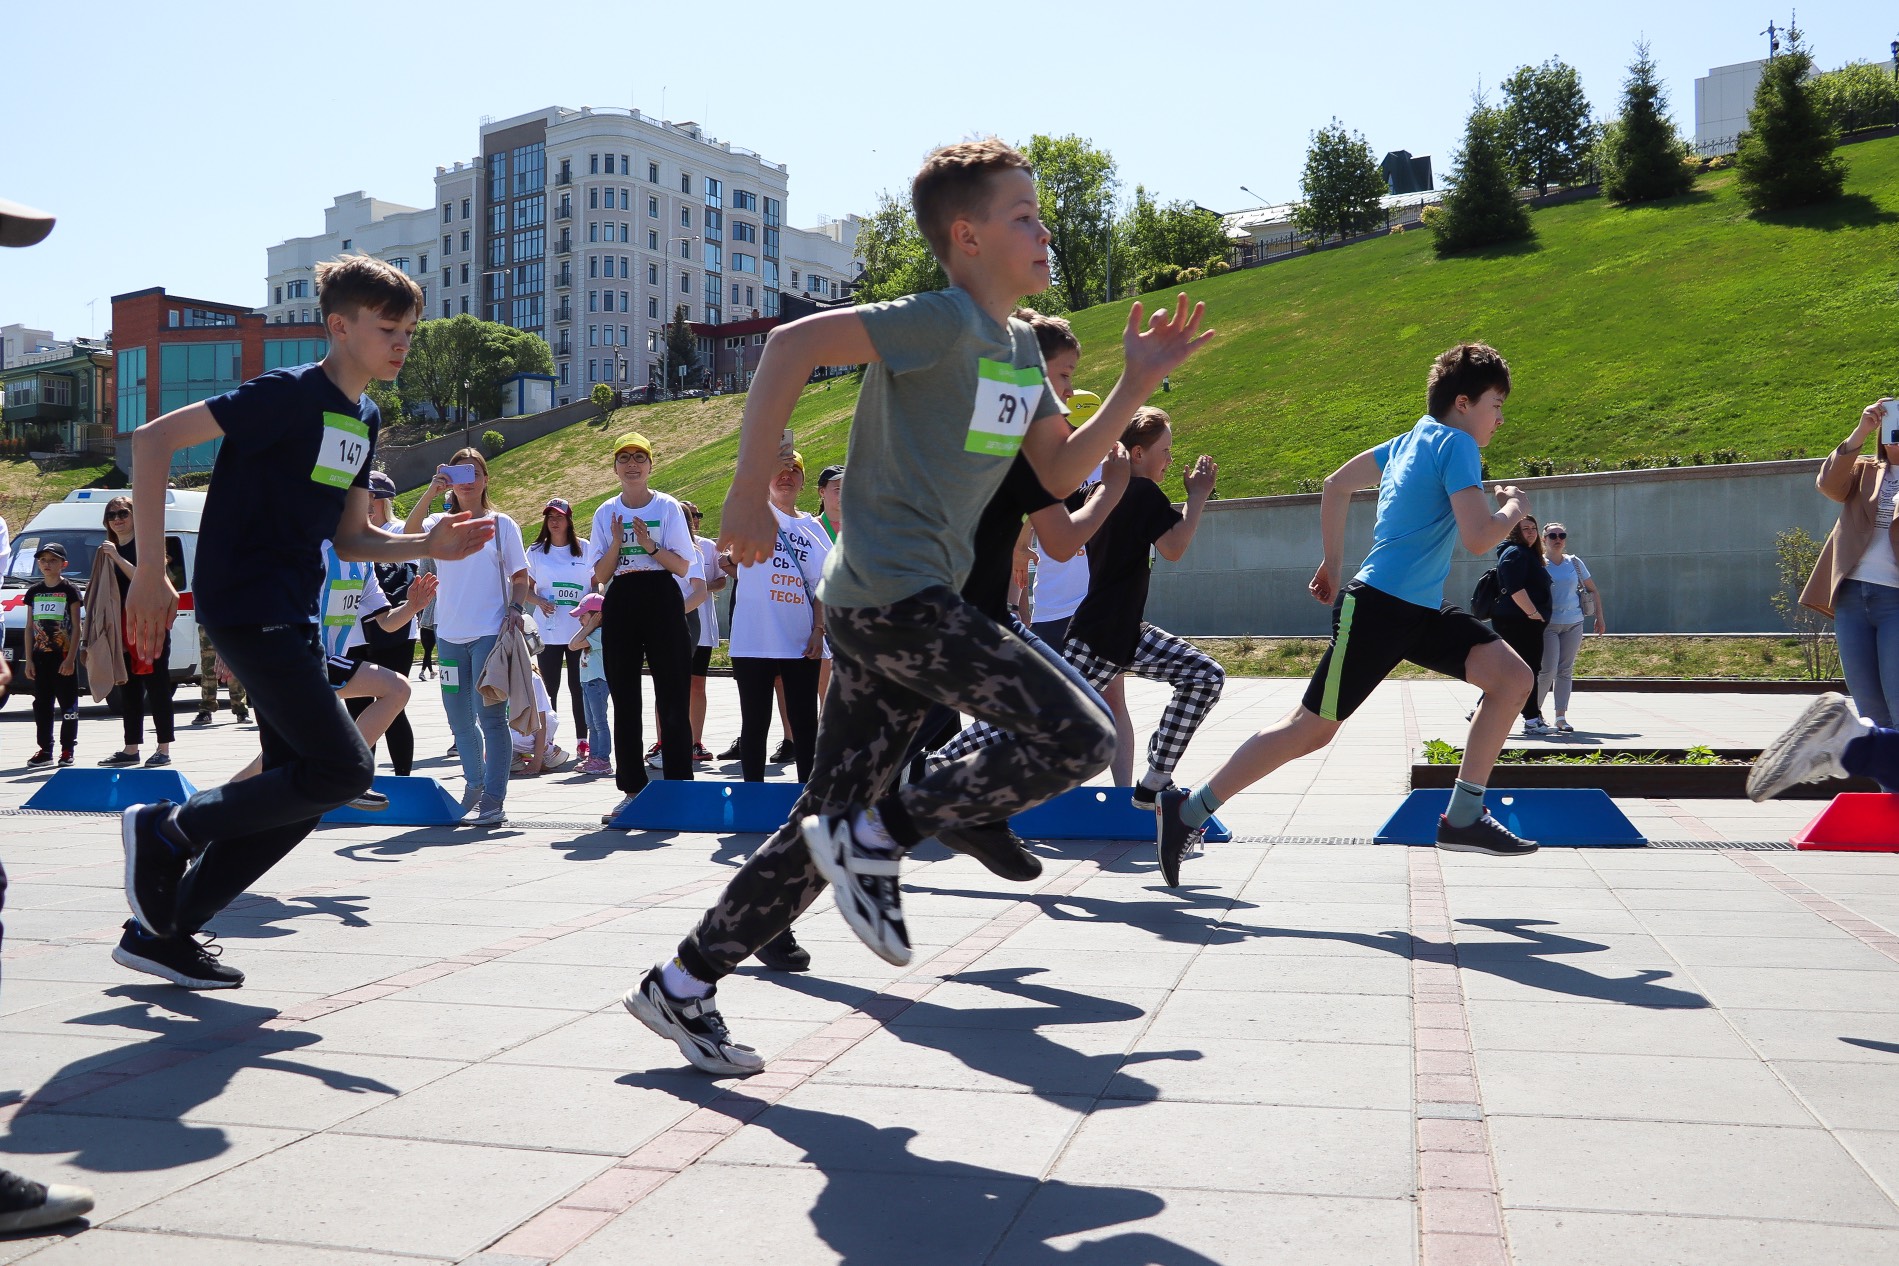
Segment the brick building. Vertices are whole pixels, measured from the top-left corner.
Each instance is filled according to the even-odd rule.
[[[119,467],[130,472],[130,433],[145,422],[184,405],[217,396],[266,371],[320,359],[328,349],[324,326],[318,321],[267,323],[266,316],[247,307],[170,295],[161,286],[114,296],[111,339],[116,361],[116,450]],[[179,452],[173,459],[173,474],[211,469],[220,440]]]

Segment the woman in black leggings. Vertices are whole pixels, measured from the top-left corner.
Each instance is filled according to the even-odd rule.
[[[1541,670],[1545,631],[1552,608],[1552,590],[1537,520],[1525,517],[1498,548],[1497,575],[1500,595],[1491,617],[1494,630],[1524,661],[1534,678]],[[1523,706],[1524,731],[1533,735],[1549,729],[1541,719],[1534,689]]]
[[[148,710],[152,716],[157,743],[155,753],[143,763],[147,767],[171,765],[170,746],[174,739],[172,703],[175,686],[170,673],[171,638],[168,631],[161,653],[140,670],[139,662],[129,647],[126,651],[127,682],[120,688],[124,748],[98,762],[105,766],[138,766],[143,733],[143,719]],[[110,498],[104,509],[105,540],[98,551],[114,563],[122,602],[135,570],[138,556],[129,497]],[[160,547],[167,550],[167,570],[174,587],[182,591],[187,587],[182,562],[167,542]]]
[[[539,673],[551,705],[557,712],[564,671],[577,738],[576,751],[582,759],[589,754],[588,731],[580,682],[581,652],[568,645],[580,628],[574,612],[580,601],[593,590],[592,568],[587,556],[588,542],[575,537],[569,502],[555,497],[544,506],[539,537],[526,548],[531,584],[529,600],[537,609],[544,649],[538,656]]]
[[[604,585],[602,658],[612,700],[614,775],[624,800],[602,820],[611,822],[648,783],[643,740],[642,665],[651,666],[657,724],[661,733],[663,774],[668,781],[693,779],[689,686],[692,653],[678,577],[687,576],[697,561],[696,545],[679,501],[648,486],[654,463],[649,441],[631,432],[617,441],[613,462],[622,490],[596,510],[588,550],[597,584]]]

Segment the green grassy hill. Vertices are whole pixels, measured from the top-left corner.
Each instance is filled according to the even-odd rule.
[[[1735,448],[1758,460],[1795,448],[1818,455],[1843,437],[1866,402],[1899,391],[1899,138],[1847,146],[1848,196],[1833,205],[1764,220],[1747,216],[1729,171],[1704,175],[1688,197],[1629,210],[1594,199],[1536,212],[1537,243],[1440,261],[1422,230],[1212,279],[1188,287],[1220,333],[1156,401],[1173,413],[1182,453],[1211,452],[1221,464],[1220,493],[1228,498],[1286,492],[1410,425],[1424,409],[1424,375],[1434,354],[1463,338],[1496,344],[1511,361],[1516,387],[1487,458],[1495,475],[1514,474],[1517,458],[1600,459],[1611,468],[1627,457]],[[641,426],[660,448],[656,485],[696,501],[715,523],[735,452],[739,397],[622,410],[604,432]],[[493,466],[498,500],[531,515],[552,489],[589,511],[614,490],[601,428],[577,427],[502,455]],[[811,471],[843,457],[855,380],[807,390],[793,420]],[[1125,302],[1074,315],[1085,350],[1076,383],[1106,393],[1120,366]]]

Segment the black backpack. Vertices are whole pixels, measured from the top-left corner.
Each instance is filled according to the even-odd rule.
[[[1481,575],[1475,585],[1471,597],[1471,613],[1481,619],[1490,618],[1501,596],[1501,589],[1496,567],[1492,566]]]

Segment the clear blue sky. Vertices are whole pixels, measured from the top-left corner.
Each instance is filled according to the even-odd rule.
[[[1556,54],[1579,69],[1599,114],[1612,109],[1634,39],[1645,33],[1666,79],[1678,125],[1693,133],[1693,81],[1710,67],[1764,56],[1768,6],[1681,0],[1599,0],[1585,4],[1470,3],[1467,7],[1368,0],[1321,6],[1104,2],[1011,6],[1012,28],[982,4],[943,11],[921,3],[538,4],[480,0],[424,7],[378,0],[289,6],[245,0],[110,0],[77,7],[19,1],[8,6],[7,71],[0,79],[1,194],[61,217],[46,244],[0,253],[0,323],[19,321],[69,336],[109,327],[109,295],[159,285],[195,298],[261,303],[268,244],[319,230],[334,195],[359,189],[393,202],[430,205],[434,166],[476,153],[478,122],[552,104],[633,106],[703,123],[712,134],[789,165],[791,223],[867,210],[880,189],[900,190],[928,148],[972,134],[1079,133],[1114,153],[1123,182],[1226,211],[1252,204],[1241,184],[1274,201],[1296,197],[1307,134],[1336,116],[1374,148],[1434,155],[1441,182],[1473,90]],[[1798,11],[1822,67],[1883,57],[1899,30],[1899,11],[1883,4],[1807,0]]]

